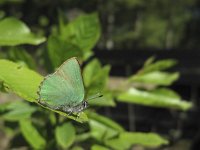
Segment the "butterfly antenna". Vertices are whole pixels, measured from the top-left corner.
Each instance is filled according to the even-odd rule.
[[[87,101],[97,98],[104,96],[103,95],[99,93],[96,94],[91,96],[87,98]]]

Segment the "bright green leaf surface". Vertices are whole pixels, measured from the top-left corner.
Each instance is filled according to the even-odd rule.
[[[45,139],[41,136],[37,130],[32,124],[29,120],[22,120],[18,123],[20,123],[20,128],[23,135],[27,142],[35,149],[44,149],[46,144],[46,143]]]
[[[146,133],[128,132],[124,132],[120,134],[118,138],[111,139],[106,141],[105,143],[109,146],[116,150],[123,150],[131,148],[131,146],[136,145],[136,144],[141,145],[147,147],[159,147],[159,146],[168,144],[168,141],[165,139],[164,139],[158,135],[153,133]]]
[[[6,85],[9,89],[10,90],[24,99],[29,101],[32,102],[36,102],[37,104],[37,100],[36,99],[38,98],[37,91],[40,84],[43,79],[43,77],[37,73],[25,67],[23,67],[17,64],[7,60],[2,60],[1,58],[0,63],[0,80],[3,81],[4,85]],[[51,110],[60,114],[77,121],[80,122],[82,122],[87,121],[87,117],[85,113],[81,113],[79,118],[77,118],[74,116],[69,116],[65,113],[53,110]]]
[[[110,149],[100,145],[93,145],[91,149],[92,150],[110,150]]]
[[[156,107],[173,108],[177,109],[186,110],[190,109],[192,107],[192,103],[175,98],[174,98],[170,96],[162,95],[149,92],[145,91],[141,91],[133,88],[132,87],[129,91],[122,93],[118,96],[118,101],[132,103],[149,106]]]
[[[0,80],[4,82],[4,85],[8,86],[9,89],[21,97],[27,100],[32,102],[36,101],[37,97],[38,97],[37,94],[38,87],[40,83],[43,79],[43,77],[35,72],[25,67],[20,66],[20,65],[7,60],[0,60]]]
[[[70,123],[64,123],[63,125],[59,126],[57,126],[55,131],[56,139],[59,145],[66,149],[67,148],[74,142],[75,138],[75,130],[74,126]]]
[[[73,44],[66,40],[62,40],[55,36],[50,36],[48,39],[48,50],[49,58],[50,58],[52,63],[54,67],[55,68],[61,65],[63,62],[72,57],[80,57],[82,56],[82,52],[80,48],[77,46]]]
[[[172,59],[167,59],[158,61],[154,63],[153,62],[153,58],[148,59],[145,63],[144,68],[142,68],[142,70],[138,73],[140,74],[144,74],[156,71],[161,71],[169,68],[175,65],[176,63],[176,61]]]
[[[33,34],[30,30],[24,23],[19,20],[15,18],[7,18],[1,21],[0,22],[0,45],[3,46],[13,46],[21,44],[30,44],[37,45],[45,41],[45,39],[44,37],[40,37]]]
[[[173,98],[179,100],[181,99],[180,95],[179,95],[174,91],[168,88],[157,88],[155,89],[150,91],[150,93],[151,93],[159,95]]]
[[[157,71],[148,73],[144,74],[139,75],[141,74],[139,74],[134,76],[129,79],[129,81],[133,82],[137,82],[149,84],[158,85],[170,85],[179,78],[179,73],[175,72],[177,73],[169,73]]]
[[[88,114],[90,119],[89,122],[89,123],[91,130],[91,136],[100,141],[102,141],[103,139],[103,141],[113,137],[119,134],[119,133],[124,131],[124,129],[119,125],[110,119],[102,116],[95,113],[91,113],[91,112]]]
[[[83,50],[83,52],[91,50],[96,44],[100,37],[100,33],[101,33],[100,29],[100,25],[98,17],[96,13],[92,13],[94,14],[84,15],[83,15],[77,18],[65,26],[60,29],[61,31],[61,35],[62,39],[67,40],[68,40],[78,46]]]
[[[2,115],[3,119],[10,121],[17,121],[28,118],[30,117],[32,113],[36,111],[36,108],[31,106],[28,104],[24,102],[20,101],[15,101],[17,102],[13,102],[7,105],[5,108],[7,112],[6,113]]]

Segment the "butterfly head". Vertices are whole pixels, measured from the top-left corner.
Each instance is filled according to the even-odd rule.
[[[87,101],[83,101],[82,103],[83,109],[87,108],[88,106],[88,102]]]

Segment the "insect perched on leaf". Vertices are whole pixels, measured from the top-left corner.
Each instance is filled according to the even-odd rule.
[[[66,113],[70,115],[72,113],[76,113],[78,114],[89,106],[87,100],[92,99],[103,96],[99,94],[98,94],[91,97],[86,100],[85,99],[85,93],[84,86],[82,78],[80,66],[78,60],[74,57],[65,61],[53,74],[47,75],[44,79],[40,84],[38,92],[39,97],[38,99],[38,103],[42,105],[51,109],[61,111]]]

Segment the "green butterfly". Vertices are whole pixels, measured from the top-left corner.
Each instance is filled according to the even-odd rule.
[[[40,104],[51,109],[61,111],[69,114],[74,113],[79,113],[88,107],[88,103],[87,100],[103,96],[99,94],[93,96],[86,100],[85,99],[85,93],[84,86],[82,78],[80,66],[78,60],[74,57],[65,61],[53,74],[47,75],[41,83],[39,87],[38,94],[39,95],[38,102]]]

